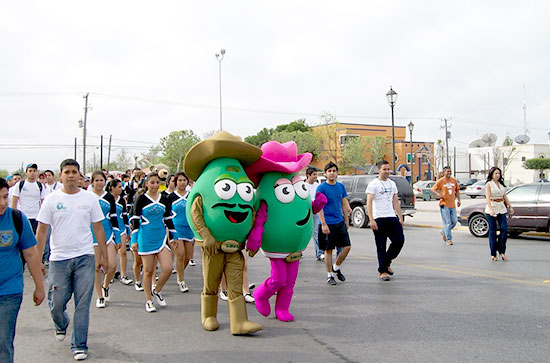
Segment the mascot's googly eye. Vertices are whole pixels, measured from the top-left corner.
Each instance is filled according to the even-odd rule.
[[[309,193],[304,181],[300,181],[298,182],[293,184],[296,193],[300,198],[305,199],[308,197]]]
[[[282,203],[289,203],[293,201],[295,196],[295,192],[293,186],[289,183],[284,183],[286,184],[277,185],[274,190],[274,193],[278,201]]]
[[[232,198],[235,194],[237,191],[237,187],[235,182],[231,180],[227,179],[222,179],[215,183],[214,188],[216,193],[218,197],[224,200],[228,200]]]
[[[254,193],[252,184],[248,183],[241,183],[237,185],[237,191],[239,195],[244,201],[249,202],[252,200]]]

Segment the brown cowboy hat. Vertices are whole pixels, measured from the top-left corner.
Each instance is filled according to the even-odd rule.
[[[262,150],[258,147],[242,141],[241,137],[233,135],[225,131],[219,131],[218,133],[198,143],[191,148],[186,155],[184,161],[184,170],[188,177],[193,180],[197,179],[207,164],[214,159],[225,157],[238,159],[245,168],[259,159],[262,154]]]

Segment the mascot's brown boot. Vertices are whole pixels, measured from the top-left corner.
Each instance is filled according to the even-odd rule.
[[[218,295],[206,295],[203,293],[201,293],[201,310],[202,324],[204,329],[208,331],[212,331],[217,330],[219,326],[218,322],[216,318],[217,312],[217,305]]]
[[[248,321],[246,307],[244,298],[242,295],[232,300],[228,300],[229,313],[231,334],[236,335],[244,335],[253,333],[262,330],[262,325]]]

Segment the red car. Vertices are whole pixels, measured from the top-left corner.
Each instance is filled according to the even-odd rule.
[[[508,215],[508,222],[509,236],[514,237],[523,232],[531,231],[546,232],[550,232],[550,183],[535,183],[531,184],[526,184],[514,187],[507,192],[507,196],[515,212],[514,215]],[[461,208],[458,220],[461,225],[469,227],[471,234],[477,237],[488,237],[489,226],[484,211],[486,203],[481,203],[472,206]]]

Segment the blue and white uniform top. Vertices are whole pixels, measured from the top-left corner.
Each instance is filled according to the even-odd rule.
[[[114,197],[108,192],[104,191],[102,195],[98,196],[100,207],[105,218],[102,222],[102,225],[104,229],[107,244],[112,243],[121,243],[119,226],[116,211],[116,203]],[[97,246],[97,241],[94,234],[93,239],[93,244]],[[97,196],[92,190],[93,194]]]
[[[159,193],[157,200],[153,200],[150,196],[145,193],[139,196],[134,203],[134,214],[130,220],[132,227],[132,241],[135,241],[134,234],[137,234],[138,254],[143,255],[155,254],[161,251],[165,247],[169,249],[167,244],[168,238],[173,239],[176,233],[172,219],[171,204],[167,197],[163,196]],[[165,229],[168,228],[168,235]]]
[[[174,239],[182,240],[187,241],[194,241],[194,236],[192,231],[187,220],[186,213],[186,207],[188,192],[185,192],[185,196],[181,196],[176,190],[169,195],[168,198],[171,203],[172,209],[173,222],[176,232]]]
[[[126,203],[124,199],[120,195],[116,201],[116,212],[118,224],[120,231],[120,235],[130,235],[130,231],[128,215],[127,210]]]

